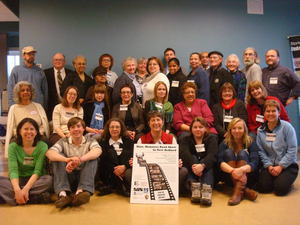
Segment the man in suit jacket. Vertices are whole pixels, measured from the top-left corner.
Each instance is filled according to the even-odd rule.
[[[65,62],[65,57],[64,55],[60,53],[56,53],[53,57],[53,67],[51,68],[45,69],[44,72],[46,76],[48,84],[49,97],[47,115],[49,121],[52,121],[52,114],[55,106],[60,103],[62,99],[60,95],[60,87],[65,77],[72,73],[72,71],[68,69],[64,68],[66,61]]]

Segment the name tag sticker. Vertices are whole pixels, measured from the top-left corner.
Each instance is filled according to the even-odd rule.
[[[163,105],[161,103],[157,102],[155,102],[155,107],[161,109],[163,108]]]
[[[274,133],[267,133],[266,136],[266,141],[276,141],[276,134]]]
[[[106,74],[107,79],[108,78],[111,78],[111,74]]]
[[[172,81],[172,87],[179,87],[179,81]]]
[[[37,115],[37,111],[35,110],[31,111],[30,110],[30,115]]]
[[[233,117],[234,116],[225,115],[224,120],[224,122],[230,123],[232,121]]]
[[[277,84],[278,82],[278,78],[276,77],[274,78],[270,78],[270,84]]]
[[[217,77],[215,80],[215,83],[219,83],[219,79]]]
[[[264,123],[264,116],[262,115],[256,115],[256,121],[259,122]]]
[[[187,82],[195,83],[195,81],[193,80],[187,80]]]
[[[128,105],[120,105],[120,111],[127,111],[128,109]]]
[[[96,113],[95,119],[99,121],[102,121],[103,119],[103,115],[102,115],[98,113]]]
[[[23,165],[33,165],[33,163],[34,157],[24,157]]]
[[[68,112],[67,110],[66,115],[66,116],[70,116],[69,117],[71,116],[72,117],[76,114],[73,112]]]
[[[204,152],[205,152],[205,148],[204,144],[200,144],[202,145],[197,145],[195,146],[196,148],[197,153]]]

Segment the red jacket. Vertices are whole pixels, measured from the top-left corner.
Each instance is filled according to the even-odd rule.
[[[172,144],[173,140],[173,136],[165,133],[166,132],[162,131],[162,135],[161,140],[164,144]],[[145,135],[141,137],[142,144],[155,144],[152,138],[151,133],[152,132],[150,132]]]
[[[253,132],[257,133],[257,129],[263,124],[261,123],[256,121],[256,115],[260,115],[262,114],[261,110],[257,104],[258,103],[252,104],[248,103],[247,106],[248,120],[248,124],[249,132]],[[290,122],[290,120],[284,107],[280,101],[275,97],[271,96],[267,96],[266,100],[275,100],[279,102],[281,110],[280,113],[279,118],[288,122]]]

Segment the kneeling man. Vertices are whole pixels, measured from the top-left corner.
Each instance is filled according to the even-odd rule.
[[[101,148],[96,140],[88,136],[82,136],[86,126],[82,119],[78,117],[73,117],[68,122],[68,128],[70,132],[70,137],[66,137],[61,139],[47,151],[46,155],[52,162],[54,177],[54,191],[59,197],[55,204],[56,208],[62,208],[70,205],[77,206],[87,203],[94,192],[94,179],[97,168],[97,158],[101,155],[102,151]],[[75,195],[71,193],[76,191]]]

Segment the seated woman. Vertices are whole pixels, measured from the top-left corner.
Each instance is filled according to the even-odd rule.
[[[140,138],[137,143],[140,144],[177,144],[176,140],[172,135],[165,133],[162,129],[164,122],[163,114],[159,111],[158,110],[154,110],[154,111],[149,112],[147,116],[147,120],[150,128],[150,132]],[[183,167],[183,164],[182,159],[179,159],[179,191],[182,192],[183,186],[188,174],[187,168]],[[132,158],[130,162],[132,166]]]
[[[259,192],[265,193],[274,191],[275,195],[281,196],[285,195],[290,191],[291,187],[298,175],[299,167],[296,162],[297,156],[297,139],[295,131],[291,124],[279,118],[280,110],[285,109],[280,107],[279,101],[271,100],[267,100],[264,105],[264,114],[266,121],[258,130],[257,137],[257,143],[259,147],[259,153],[263,166],[259,175],[258,186]]]
[[[137,61],[137,62],[136,79],[141,86],[144,82],[145,82],[147,77],[149,76],[147,69],[147,59],[143,57],[140,57]]]
[[[106,75],[108,86],[112,88],[114,87],[114,84],[118,77],[118,75],[114,72],[111,70],[114,64],[114,59],[111,55],[106,53],[107,54],[102,54],[99,58],[99,66],[104,67],[106,70]]]
[[[219,146],[218,163],[221,170],[221,180],[231,187],[234,186],[234,191],[228,202],[229,205],[235,205],[239,204],[244,196],[253,201],[257,198],[258,193],[251,189],[257,181],[259,168],[259,158],[258,151],[259,149],[255,141],[254,141],[248,136],[248,132],[246,124],[242,119],[238,118],[234,118],[229,124],[226,137],[223,143]]]
[[[105,185],[99,188],[100,192],[100,196],[108,194],[112,192],[115,186],[117,189],[117,193],[119,193],[126,197],[130,197],[130,189],[132,168],[132,162],[130,166],[129,161],[133,156],[133,141],[129,137],[128,133],[124,124],[119,118],[111,118],[106,124],[102,136],[100,143],[101,148],[103,149],[103,153],[100,157],[100,162],[99,167],[100,175],[102,180]]]
[[[222,86],[219,93],[220,101],[220,103],[216,103],[212,108],[212,112],[214,116],[214,124],[219,136],[219,144],[223,141],[227,134],[227,130],[228,126],[232,119],[238,117],[242,119],[247,123],[248,117],[246,107],[244,102],[240,100],[236,99],[236,92],[234,88],[230,83],[226,82]]]
[[[169,81],[165,74],[163,74],[164,68],[162,63],[159,58],[153,56],[148,59],[147,66],[147,71],[149,72],[149,76],[146,80],[146,81],[142,86],[143,98],[142,103],[143,101],[143,107],[145,106],[145,102],[150,99],[154,98],[154,88],[155,84],[159,81],[163,81],[166,84],[168,93],[169,91],[170,86]]]
[[[87,103],[88,102],[93,101],[94,95],[94,88],[97,84],[101,84],[105,86],[106,88],[107,96],[109,104],[110,102],[110,107],[112,107],[112,93],[113,89],[108,85],[108,83],[106,75],[106,70],[104,67],[100,66],[94,69],[92,76],[95,82],[95,85],[90,87],[87,92],[85,98],[83,105]]]
[[[39,127],[39,131],[42,136],[42,140],[49,145],[49,139],[50,131],[47,117],[45,111],[42,106],[38,103],[32,102],[35,97],[35,90],[34,85],[26,81],[20,81],[15,85],[14,90],[14,100],[16,104],[11,106],[9,110],[7,124],[7,129],[5,143],[5,157],[9,156],[8,155],[8,148],[10,143],[15,142],[17,135],[17,126],[25,117],[31,118],[36,121]]]
[[[136,79],[135,73],[137,65],[137,63],[135,59],[131,57],[126,57],[122,62],[123,73],[121,75],[116,81],[113,90],[112,98],[113,100],[113,104],[117,104],[117,103],[121,102],[120,89],[125,85],[129,85],[131,86],[133,91],[133,95],[132,99],[134,102],[138,102],[141,103],[142,101],[142,92],[141,87],[139,83]]]
[[[187,81],[196,84],[197,88],[196,98],[199,99],[205,99],[208,105],[210,104],[210,90],[209,77],[207,73],[201,66],[200,55],[198,52],[195,52],[190,54],[190,66],[193,70],[188,74],[187,79]]]
[[[154,98],[150,100],[146,101],[145,105],[144,114],[145,112],[145,117],[146,119],[149,112],[149,111],[158,110],[162,112],[164,116],[165,120],[164,118],[165,123],[163,127],[163,131],[169,134],[171,130],[173,118],[173,114],[174,110],[173,106],[168,100],[168,93],[166,84],[162,81],[159,81],[155,84],[154,89]],[[147,126],[147,131],[149,131],[149,129]]]
[[[129,136],[135,143],[141,136],[145,135],[142,132],[145,126],[144,118],[143,115],[143,111],[139,103],[132,101],[133,93],[133,88],[129,85],[125,85],[120,88],[120,93],[122,100],[122,102],[115,104],[112,111],[112,118],[118,118],[125,122],[124,123],[128,131],[129,135]]]
[[[244,101],[245,99],[246,86],[247,82],[246,78],[244,73],[238,70],[241,64],[236,54],[233,54],[229,55],[225,62],[225,65],[228,69],[233,78],[236,89],[236,95],[238,100]]]
[[[10,143],[8,151],[8,156],[9,178],[0,176],[0,202],[4,201],[8,204],[14,206],[19,204],[36,203],[51,203],[51,197],[49,192],[52,187],[52,177],[46,174],[45,165],[46,153],[48,149],[48,145],[41,141],[41,136],[39,131],[39,127],[36,121],[30,118],[25,118],[17,125],[17,138],[16,143]]]
[[[290,122],[290,120],[284,107],[280,101],[276,97],[268,96],[267,93],[266,89],[260,81],[255,80],[251,82],[250,83],[248,87],[247,104],[248,121],[249,135],[254,140],[256,140],[257,129],[265,122],[265,120],[263,112],[263,106],[266,100],[277,100],[280,105],[281,110],[279,115],[280,119]]]
[[[91,101],[86,103],[84,107],[84,119],[86,126],[86,131],[91,134],[89,135],[91,136],[99,142],[101,138],[101,135],[103,131],[105,123],[109,120],[110,116],[110,109],[107,95],[106,88],[104,85],[98,84],[94,87],[93,91],[94,93],[94,99]]]
[[[168,65],[169,73],[167,76],[168,80],[169,78],[170,86],[170,91],[168,97],[169,103],[170,101],[174,107],[175,105],[183,100],[183,96],[181,90],[181,88],[187,80],[187,77],[183,74],[181,69],[179,60],[176,58],[172,58],[168,61]]]
[[[74,86],[71,86],[66,89],[61,104],[56,105],[53,112],[53,133],[50,138],[50,145],[52,146],[60,139],[64,137],[68,137],[70,136],[69,131],[67,125],[70,118],[75,117],[79,117],[83,119],[83,110],[81,106],[80,106],[78,89]]]
[[[190,125],[194,117],[200,116],[204,118],[208,123],[208,127],[211,133],[216,139],[218,138],[216,129],[213,126],[213,115],[206,101],[202,99],[196,99],[197,86],[191,82],[186,82],[181,89],[184,97],[183,101],[174,106],[173,125],[177,131],[177,135],[179,144],[180,144],[184,137],[190,135],[189,130],[190,132]]]
[[[208,134],[210,133],[206,120],[202,117],[195,117],[192,121],[190,127],[190,136],[186,136],[182,141],[180,145],[180,158],[182,158],[185,167],[187,167],[189,171],[187,181],[189,181],[191,185],[192,194],[191,201],[195,203],[199,202],[204,205],[212,205],[211,195],[214,183],[214,178],[213,169],[214,165],[217,161],[218,148],[218,144],[215,138]]]
[[[70,76],[66,76],[66,77],[63,82],[61,88],[61,96],[65,96],[64,95],[68,87],[73,86],[75,86],[78,90],[78,96],[80,100],[80,104],[82,104],[89,88],[90,87],[94,85],[94,80],[89,76],[85,73],[86,65],[86,58],[82,55],[79,55],[75,56],[72,62],[74,66],[75,70]]]

